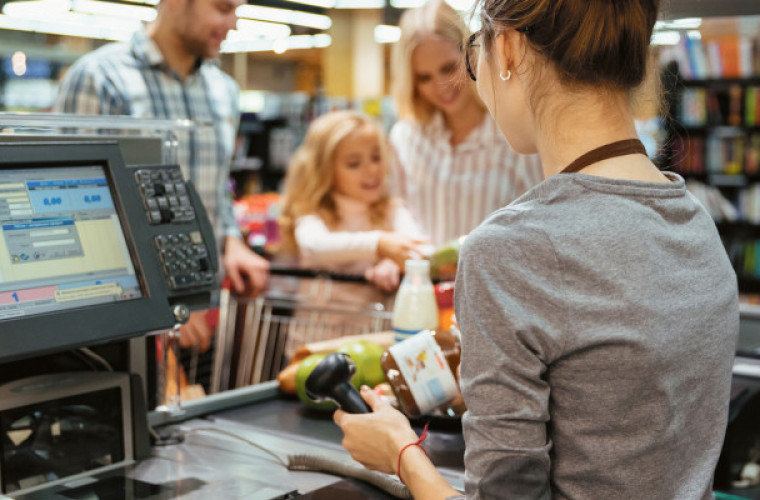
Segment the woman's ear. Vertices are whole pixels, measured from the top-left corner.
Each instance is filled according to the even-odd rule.
[[[521,58],[523,43],[523,38],[518,31],[508,29],[501,32],[493,41],[493,54],[498,64],[498,69],[501,74],[507,74],[508,71],[514,73],[522,58]]]

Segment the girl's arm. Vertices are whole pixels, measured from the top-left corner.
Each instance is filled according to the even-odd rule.
[[[374,260],[378,258],[389,258],[402,267],[405,260],[410,257],[410,252],[415,249],[415,242],[407,237],[394,233],[379,230],[369,231],[330,231],[322,219],[316,215],[308,215],[297,218],[295,230],[295,237],[301,256],[318,265],[348,264],[361,260]]]
[[[360,260],[375,260],[378,255],[378,244],[383,232],[379,231],[330,231],[322,219],[316,215],[306,215],[298,218],[296,222],[295,237],[301,256],[317,264],[348,264]]]
[[[390,474],[397,474],[408,487],[416,500],[442,500],[461,495],[461,493],[452,488],[440,474],[419,446],[408,446],[401,456],[401,469],[398,469],[400,451],[405,445],[417,441],[418,437],[410,425],[406,417],[366,386],[361,389],[361,395],[373,410],[371,414],[352,415],[339,410],[335,412],[333,419],[340,426],[344,433],[343,446],[350,452],[352,457],[368,468]]]

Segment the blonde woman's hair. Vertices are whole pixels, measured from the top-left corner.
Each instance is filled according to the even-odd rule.
[[[394,47],[392,56],[393,64],[392,92],[397,108],[399,118],[414,121],[423,124],[428,122],[437,109],[424,99],[417,93],[412,62],[412,54],[419,44],[431,37],[441,38],[462,47],[469,35],[469,31],[462,17],[452,7],[442,0],[431,0],[421,7],[405,11],[400,19],[401,38]],[[485,108],[477,93],[474,84],[464,73],[464,56],[462,52],[462,71],[455,76],[466,92],[470,92],[479,106]]]
[[[335,111],[326,114],[312,122],[301,145],[296,151],[289,165],[285,180],[282,202],[281,216],[279,221],[283,242],[283,253],[296,253],[298,249],[295,239],[295,222],[300,217],[311,214],[318,214],[330,228],[336,227],[340,220],[332,194],[335,156],[339,145],[352,133],[362,129],[368,129],[377,134],[380,141],[382,163],[387,166],[386,138],[378,124],[370,117],[362,113],[354,111]],[[390,199],[386,189],[383,196],[369,208],[371,221],[378,229],[388,230],[387,213]]]

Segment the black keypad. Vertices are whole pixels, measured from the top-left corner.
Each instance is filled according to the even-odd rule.
[[[187,194],[187,190],[178,166],[170,168],[146,169],[138,170],[135,174],[135,178],[142,196],[148,222],[153,225],[189,222],[195,220],[195,213]]]
[[[214,284],[215,276],[211,268],[208,252],[199,231],[192,231],[188,233],[174,233],[157,235],[154,239],[162,265],[163,272],[170,288],[177,290],[200,285]]]

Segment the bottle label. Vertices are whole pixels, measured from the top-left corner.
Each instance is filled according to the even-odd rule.
[[[398,343],[410,338],[419,333],[427,329],[413,329],[411,330],[398,328],[394,327],[393,329],[394,337],[394,341]]]
[[[394,358],[419,409],[422,414],[427,414],[439,406],[452,400],[460,393],[452,372],[440,347],[429,330],[425,330],[412,336],[405,340],[390,347],[389,352]]]

